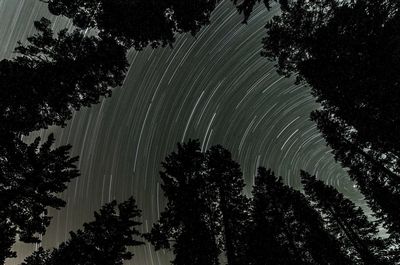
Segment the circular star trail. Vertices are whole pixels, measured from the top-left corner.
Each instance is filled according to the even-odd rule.
[[[163,209],[164,203],[159,184],[160,163],[168,153],[174,150],[177,142],[182,142],[190,138],[199,139],[204,150],[214,144],[221,144],[230,150],[235,158],[241,165],[247,185],[246,194],[250,192],[257,166],[270,167],[291,186],[300,188],[299,171],[303,169],[315,174],[354,199],[360,201],[360,196],[354,192],[345,172],[334,160],[330,150],[319,134],[314,123],[309,120],[309,113],[318,107],[307,86],[294,84],[293,80],[281,77],[275,73],[274,63],[260,56],[262,38],[265,34],[264,25],[277,11],[277,5],[269,12],[261,5],[255,10],[246,26],[241,23],[242,19],[229,1],[222,1],[213,13],[211,25],[203,29],[195,38],[189,35],[179,36],[173,48],[147,49],[141,52],[130,51],[128,58],[131,65],[123,86],[114,90],[111,98],[103,99],[101,103],[77,112],[65,128],[50,128],[27,137],[27,141],[38,135],[44,137],[50,132],[55,132],[57,144],[73,144],[72,154],[80,156],[79,166],[82,176],[70,183],[69,188],[62,196],[67,202],[67,206],[60,211],[52,211],[54,217],[43,241],[43,246],[52,247],[68,238],[68,231],[77,229],[86,221],[90,220],[97,209],[104,203],[114,199],[122,200],[133,194],[143,212],[143,231],[148,231]],[[17,42],[34,33],[32,22],[42,16],[52,17],[54,28],[72,27],[67,20],[48,15],[44,4],[36,0],[0,0],[0,58],[10,58]],[[155,253],[149,244],[135,249],[135,258],[126,264],[158,265],[169,264],[169,256],[161,251]],[[16,264],[35,247],[28,245],[17,244],[19,259],[10,260],[7,264]]]

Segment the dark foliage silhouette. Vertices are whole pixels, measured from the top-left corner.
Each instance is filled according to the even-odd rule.
[[[202,26],[209,24],[210,16],[216,5],[217,0],[189,0],[185,1],[175,0],[160,0],[156,1],[146,0],[133,1],[129,0],[82,0],[78,1],[60,0],[41,0],[47,3],[50,12],[56,15],[62,15],[72,19],[73,23],[77,26],[83,28],[98,28],[100,36],[107,36],[123,42],[128,47],[133,46],[135,49],[140,50],[149,45],[153,47],[171,45],[175,40],[176,33],[181,33],[188,32],[194,35],[199,31]]]
[[[221,238],[228,264],[232,265],[241,264],[245,261],[246,257],[245,248],[246,250],[245,239],[249,216],[248,207],[249,203],[247,198],[243,195],[244,181],[242,173],[239,164],[232,160],[231,153],[220,145],[216,145],[211,147],[205,154],[206,170],[206,174],[208,182],[208,189],[213,199],[213,203],[217,205],[215,210],[219,218],[216,221],[216,227],[219,227],[219,233],[221,234],[216,236]]]
[[[323,221],[321,217],[310,205],[304,196],[299,192],[283,184],[282,179],[275,176],[273,172],[259,167],[253,191],[252,219],[253,223],[250,231],[249,256],[249,264],[352,264],[346,256],[335,237],[325,230]]]
[[[243,14],[244,18],[243,23],[247,23],[248,20],[256,4],[260,3],[262,1],[260,0],[240,0],[242,1],[236,0],[232,0],[232,2],[236,5],[237,9],[240,14]],[[271,2],[278,2],[280,5],[282,9],[284,9],[288,7],[288,0],[262,0],[263,3],[268,10],[272,9],[271,8]]]
[[[313,112],[312,118],[317,122],[318,127],[329,144],[333,149],[334,154],[337,160],[341,162],[343,166],[349,168],[348,173],[352,180],[356,182],[358,188],[364,195],[367,202],[377,220],[381,222],[388,232],[393,244],[390,249],[395,249],[393,259],[399,259],[397,243],[400,241],[400,231],[399,214],[398,210],[400,206],[400,184],[396,172],[398,172],[396,167],[386,167],[394,162],[390,156],[385,157],[378,152],[366,148],[359,144],[353,137],[354,131],[349,128],[339,120],[325,111]]]
[[[199,142],[191,140],[187,143],[178,145],[178,151],[169,155],[163,165],[164,169],[161,173],[162,188],[168,201],[166,209],[147,237],[156,249],[173,249],[175,256],[172,264],[187,264],[188,259],[190,263],[217,264],[219,255],[224,254],[228,264],[352,264],[336,238],[325,229],[323,220],[317,211],[313,209],[305,197],[299,192],[283,184],[282,179],[275,177],[272,172],[261,167],[255,181],[251,203],[242,193],[244,184],[239,164],[233,161],[229,151],[218,145],[202,153]]]
[[[140,245],[144,243],[136,239],[140,234],[136,227],[141,224],[137,219],[141,216],[141,211],[137,209],[135,201],[132,197],[126,201],[119,204],[115,201],[106,204],[100,209],[99,213],[95,212],[95,221],[83,224],[83,229],[76,232],[70,232],[70,239],[51,251],[46,251],[42,248],[32,254],[31,256],[27,257],[22,265],[96,265],[100,264],[107,265],[122,265],[124,261],[133,258],[133,253],[127,249],[127,247]]]
[[[164,169],[159,173],[162,181],[161,187],[167,200],[167,205],[159,220],[153,227],[150,234],[146,236],[156,249],[173,249],[176,258],[171,262],[176,265],[190,264],[207,265],[219,264],[218,257],[220,253],[212,223],[215,217],[209,195],[206,176],[204,176],[205,169],[204,156],[200,149],[200,145],[198,141],[190,140],[188,143],[178,144],[178,151],[170,154],[162,164]]]
[[[66,29],[59,32],[56,38],[51,28],[49,20],[43,18],[34,23],[38,33],[27,39],[29,43],[25,46],[21,44],[16,48],[16,57],[10,60],[5,59],[0,62],[0,83],[2,84],[0,106],[2,128],[13,132],[26,134],[34,130],[45,128],[50,125],[64,125],[66,120],[70,119],[73,110],[78,110],[83,106],[88,106],[99,102],[99,96],[111,96],[111,88],[121,85],[128,65],[125,57],[126,49],[111,39],[85,36],[79,29],[69,34]]]
[[[340,240],[342,246],[349,254],[352,259],[354,264],[390,264],[384,259],[386,247],[384,240],[378,236],[379,231],[377,223],[371,222],[360,207],[356,207],[354,203],[345,197],[334,188],[325,184],[320,180],[303,171],[301,173],[302,182],[306,193],[324,217],[325,223],[328,230]]]
[[[128,65],[125,57],[126,49],[111,39],[86,36],[78,29],[69,34],[66,28],[54,36],[49,20],[43,18],[34,24],[38,33],[28,38],[28,45],[19,44],[15,50],[16,54],[13,58],[0,61],[0,82],[2,86],[0,93],[0,162],[0,226],[2,237],[0,245],[0,263],[16,254],[10,250],[16,239],[29,244],[40,242],[39,235],[44,234],[51,218],[47,214],[48,208],[59,209],[65,205],[64,201],[56,196],[67,188],[67,183],[79,174],[74,164],[78,158],[71,158],[68,153],[70,146],[51,147],[55,137],[51,135],[41,146],[39,137],[31,144],[26,144],[21,137],[35,130],[46,128],[51,125],[64,125],[71,116],[73,111],[99,102],[99,96],[110,96],[112,87],[121,85]]]
[[[15,256],[15,253],[10,250],[17,236],[20,241],[28,243],[33,243],[40,242],[38,235],[44,234],[47,226],[49,225],[51,217],[48,216],[48,208],[52,208],[59,209],[65,205],[65,201],[57,197],[58,194],[66,189],[68,182],[79,175],[75,165],[77,158],[70,158],[68,153],[71,146],[63,146],[53,149],[54,136],[50,135],[46,141],[39,146],[40,138],[36,138],[34,142],[30,144],[26,144],[17,138],[12,139],[8,139],[7,143],[0,146],[1,155],[0,164],[0,226],[2,237],[0,247],[0,264],[6,258]]]
[[[156,1],[142,0],[137,1],[129,0],[82,0],[78,1],[62,0],[40,0],[46,2],[51,13],[55,15],[62,15],[71,19],[75,25],[81,28],[95,28],[99,30],[100,36],[109,36],[121,41],[128,47],[133,47],[138,50],[140,50],[149,45],[153,47],[165,46],[174,44],[176,33],[189,33],[194,36],[202,27],[210,24],[210,17],[211,13],[216,7],[219,0],[160,0]],[[243,14],[244,18],[244,23],[246,23],[255,5],[262,0],[232,0],[239,12]],[[263,0],[264,5],[270,10],[271,2],[279,2],[283,8],[288,5],[288,0]]]
[[[283,185],[281,179],[277,179],[270,170],[263,168],[259,168],[256,176],[252,193],[251,218],[252,222],[249,228],[247,253],[249,259],[248,264],[254,265],[275,264],[289,265],[290,264],[303,264],[299,253],[297,253],[297,248],[293,247],[292,240],[291,230],[287,231],[284,222],[283,204],[287,202],[281,199],[285,197],[283,190]]]
[[[348,170],[351,178],[365,197],[376,218],[381,222],[388,231],[393,242],[391,249],[398,251],[400,226],[398,209],[400,205],[399,189],[400,163],[399,98],[399,35],[400,16],[399,2],[390,0],[384,1],[371,0],[361,1],[335,1],[299,0],[292,2],[266,26],[268,35],[263,41],[264,46],[263,55],[277,61],[278,72],[284,75],[296,74],[298,82],[305,81],[310,85],[313,94],[321,105],[321,109],[313,112],[311,117],[317,124],[328,144],[332,147],[336,159]]]
[[[364,1],[335,1],[299,0],[292,3],[270,22],[266,25],[268,36],[263,40],[264,48],[263,55],[271,59],[276,59],[279,72],[286,75],[293,73],[297,74],[300,80],[305,80],[311,87],[313,93],[324,109],[332,113],[357,131],[356,137],[358,142],[380,152],[399,156],[400,144],[399,117],[398,112],[400,99],[399,88],[399,30],[400,17],[398,1],[378,1],[372,0]]]

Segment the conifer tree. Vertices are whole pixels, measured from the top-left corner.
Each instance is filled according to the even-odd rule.
[[[216,7],[220,0],[160,0],[156,1],[146,0],[82,0],[78,1],[62,0],[39,0],[48,4],[49,11],[55,15],[62,15],[71,19],[75,26],[82,28],[94,28],[99,31],[99,35],[112,37],[123,43],[128,47],[133,47],[139,51],[149,45],[153,47],[172,45],[175,41],[175,37],[177,33],[189,33],[193,35],[197,34],[201,28],[209,24],[211,13]],[[239,12],[243,14],[245,23],[248,19],[255,5],[262,0],[243,0],[245,1],[232,0]],[[264,5],[269,9],[272,2],[279,2],[283,7],[287,6],[287,0],[263,0]]]
[[[400,184],[397,176],[397,172],[396,164],[390,156],[385,156],[358,143],[354,135],[357,131],[326,111],[317,111],[312,114],[312,118],[317,124],[327,142],[332,148],[336,159],[341,162],[342,166],[348,168],[348,173],[351,179],[356,182],[358,188],[364,196],[375,217],[380,221],[387,230],[393,243],[392,248],[397,249],[398,242],[400,242],[400,218],[398,210],[400,206]]]
[[[129,0],[83,0],[79,1],[59,0],[40,0],[47,3],[50,12],[55,15],[62,15],[70,18],[75,25],[81,28],[94,28],[99,31],[99,35],[111,37],[123,43],[128,47],[133,47],[139,51],[149,45],[153,47],[172,45],[175,40],[175,35],[178,33],[188,32],[194,35],[199,31],[202,26],[209,24],[210,15],[216,6],[217,0],[188,0],[184,1],[176,0],[160,0],[156,1],[146,0],[139,0],[135,1]]]
[[[20,44],[15,50],[16,54],[15,58],[0,60],[0,82],[2,86],[0,93],[0,120],[2,124],[1,131],[13,132],[19,135],[24,134],[53,125],[65,125],[66,120],[71,118],[73,110],[78,110],[82,107],[98,103],[101,96],[111,96],[111,89],[122,84],[128,65],[125,57],[126,49],[111,39],[92,36],[87,36],[81,31],[77,29],[70,33],[65,29],[59,32],[55,38],[49,19],[42,18],[34,23],[37,33],[28,38],[28,45]]]
[[[252,242],[251,252],[254,256],[250,258],[252,264],[352,264],[346,256],[344,252],[340,249],[339,243],[324,227],[323,221],[320,216],[310,205],[304,196],[299,192],[283,184],[281,178],[276,178],[272,171],[268,171],[264,168],[259,168],[253,192],[254,197],[253,202],[253,226],[252,233],[257,241]]]
[[[151,232],[147,235],[147,239],[154,245],[156,250],[161,249],[173,249],[176,258],[171,262],[175,265],[182,265],[186,264],[199,265],[214,265],[219,264],[218,258],[220,251],[217,241],[212,223],[216,218],[214,213],[211,208],[213,202],[209,197],[210,193],[208,189],[205,173],[205,165],[204,155],[201,151],[199,142],[190,139],[188,143],[178,144],[178,148],[177,152],[172,152],[162,164],[164,170],[159,173],[162,181],[161,187],[167,200],[167,205],[158,222],[154,224]]]
[[[213,203],[217,204],[216,210],[220,220],[215,222],[221,226],[220,231],[228,265],[235,265],[242,264],[246,258],[245,247],[245,239],[249,216],[248,208],[249,204],[247,197],[243,195],[244,181],[240,166],[238,163],[232,160],[231,153],[220,145],[214,145],[205,153],[206,166],[206,172],[208,176],[208,185],[210,190],[214,197]]]
[[[342,121],[357,132],[353,137],[361,148],[366,148],[396,160],[397,168],[399,168],[400,146],[399,116],[395,110],[399,109],[400,96],[398,87],[399,83],[399,41],[400,5],[398,1],[389,0],[385,1],[369,0],[342,1],[332,0],[325,1],[313,0],[297,0],[291,2],[282,12],[279,16],[275,16],[266,26],[268,36],[263,39],[264,48],[262,54],[270,59],[277,60],[278,72],[287,76],[293,74],[297,75],[299,81],[306,81],[310,86],[313,94],[323,109]]]
[[[247,255],[248,259],[248,264],[254,265],[275,264],[289,265],[304,264],[292,241],[288,241],[291,237],[290,231],[286,231],[286,227],[283,226],[284,222],[284,215],[283,211],[285,202],[283,191],[283,185],[281,179],[276,178],[271,170],[260,167],[255,178],[255,182],[252,193],[253,194],[251,210],[251,224],[249,227]]]
[[[39,235],[45,233],[47,227],[50,223],[51,218],[48,214],[48,208],[60,209],[65,206],[65,201],[58,197],[59,193],[63,192],[66,188],[68,183],[79,175],[75,165],[77,158],[71,158],[69,155],[70,146],[63,146],[56,148],[52,148],[54,141],[54,136],[51,134],[43,144],[39,146],[40,138],[37,138],[32,144],[27,144],[18,138],[6,139],[2,139],[3,144],[0,147],[1,158],[0,163],[0,228],[2,236],[0,239],[0,264],[7,258],[15,256],[15,252],[11,251],[11,247],[15,242],[16,238],[25,243],[36,243],[40,242]]]
[[[361,208],[356,206],[351,200],[347,199],[333,187],[325,184],[320,180],[301,170],[302,181],[306,193],[315,206],[320,212],[323,215],[327,229],[340,240],[342,247],[347,250],[348,254],[353,260],[355,264],[364,264],[368,265],[379,264],[389,264],[384,258],[386,254],[384,250],[386,249],[385,243],[378,235],[379,230],[377,224],[369,221]]]
[[[306,81],[310,86],[313,94],[321,105],[321,109],[313,113],[311,118],[316,122],[327,142],[332,147],[336,158],[348,171],[350,176],[365,197],[376,218],[383,223],[393,241],[391,248],[398,249],[400,227],[398,210],[400,206],[400,138],[398,109],[400,100],[399,88],[399,44],[400,6],[399,1],[388,0],[384,1],[370,0],[340,1],[297,0],[292,2],[266,26],[268,35],[263,41],[264,46],[263,55],[277,61],[278,72],[285,75],[296,74],[299,81]]]
[[[76,232],[70,232],[70,239],[63,243],[57,248],[50,251],[45,251],[42,247],[26,259],[22,265],[96,265],[100,264],[107,265],[122,265],[124,261],[129,260],[133,257],[133,253],[126,248],[140,245],[144,243],[136,239],[140,234],[136,227],[141,224],[137,219],[141,216],[141,211],[137,208],[135,200],[131,197],[126,201],[118,204],[115,200],[106,204],[100,209],[99,213],[95,212],[95,220],[84,224],[82,230],[80,229]]]

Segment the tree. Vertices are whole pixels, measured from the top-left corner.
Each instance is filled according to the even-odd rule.
[[[60,0],[40,0],[46,2],[51,13],[55,15],[62,15],[71,19],[75,25],[81,28],[95,28],[99,30],[101,36],[105,35],[110,36],[122,42],[128,47],[132,46],[139,51],[149,45],[153,47],[172,45],[175,41],[175,35],[178,33],[191,33],[194,37],[202,27],[209,24],[211,12],[215,9],[219,0],[163,0],[153,1],[141,0],[137,1],[127,0],[82,0],[78,1]],[[246,23],[255,5],[262,0],[243,0],[245,1],[232,0],[238,11],[244,15],[244,23]],[[274,0],[274,2],[279,2],[283,7],[287,6],[287,0]],[[263,0],[265,6],[269,9],[271,0]]]
[[[400,239],[400,230],[399,213],[397,209],[400,207],[400,181],[397,176],[396,172],[396,168],[386,167],[391,164],[393,159],[389,156],[384,156],[359,144],[353,135],[357,133],[356,131],[325,111],[317,111],[312,114],[312,118],[316,122],[324,137],[332,148],[336,159],[341,162],[344,167],[348,168],[348,173],[351,179],[356,182],[358,188],[365,197],[369,207],[373,210],[375,216],[383,225],[387,230],[394,243],[392,247],[396,248]]]
[[[108,36],[122,42],[128,47],[133,46],[135,49],[140,50],[149,45],[153,47],[171,45],[175,40],[176,33],[190,32],[193,36],[199,31],[202,26],[209,24],[210,15],[216,6],[217,0],[189,0],[185,1],[175,0],[165,0],[153,1],[141,0],[137,1],[125,0],[82,0],[78,1],[58,0],[40,0],[47,3],[51,13],[55,15],[62,15],[71,19],[75,25],[81,28],[95,28],[99,30],[100,36]]]
[[[133,253],[127,249],[127,247],[140,245],[144,243],[135,239],[141,235],[136,226],[142,224],[136,220],[141,216],[141,211],[137,208],[135,200],[131,197],[126,201],[118,204],[115,200],[105,205],[101,208],[99,213],[95,212],[95,221],[83,224],[83,229],[76,232],[70,232],[70,239],[51,251],[46,251],[41,248],[26,259],[22,265],[65,265],[69,264],[82,265],[95,265],[99,264],[110,265],[122,265],[124,260],[128,260],[133,257]]]
[[[299,79],[307,82],[311,87],[313,93],[325,109],[331,111],[339,118],[357,130],[357,139],[360,143],[368,144],[375,150],[385,153],[392,153],[399,157],[400,149],[399,117],[396,110],[399,109],[400,96],[399,91],[399,63],[400,53],[398,52],[400,39],[399,25],[400,21],[399,2],[390,0],[384,1],[373,0],[341,1],[298,0],[293,2],[270,22],[266,26],[268,35],[263,41],[264,46],[263,55],[273,60],[277,59],[279,72],[286,75],[293,73],[297,74]]]
[[[236,0],[232,0],[237,9],[240,14],[243,14],[244,18],[243,23],[247,23],[248,20],[253,10],[255,5],[261,2],[261,0],[244,0],[240,1]],[[278,2],[284,10],[288,5],[288,0],[273,0],[274,2]],[[271,4],[272,0],[263,0],[265,6],[269,11],[271,8]]]
[[[377,223],[370,222],[361,208],[356,206],[351,200],[347,199],[333,187],[325,184],[320,180],[301,170],[302,181],[306,193],[315,206],[323,216],[327,229],[339,239],[344,250],[347,250],[348,254],[353,260],[355,264],[390,264],[384,260],[386,246],[384,241],[379,237],[378,232],[379,232]]]
[[[298,82],[305,81],[310,85],[313,94],[321,104],[321,109],[314,112],[311,116],[327,141],[332,148],[336,158],[348,170],[350,176],[356,183],[378,220],[382,222],[394,241],[398,242],[400,229],[398,209],[400,205],[400,133],[398,109],[400,100],[399,87],[399,44],[400,38],[399,29],[400,17],[398,1],[387,0],[383,1],[373,0],[337,1],[295,0],[266,26],[268,36],[263,40],[264,48],[263,55],[271,59],[277,59],[278,72],[285,75],[296,74]],[[391,247],[396,248],[398,243],[394,243]]]
[[[15,252],[11,252],[11,248],[15,241],[17,236],[20,241],[27,243],[38,243],[40,240],[37,234],[44,234],[47,226],[49,225],[51,219],[48,215],[48,208],[52,208],[59,209],[65,205],[65,201],[56,196],[67,188],[66,184],[79,175],[75,165],[77,158],[70,158],[68,153],[71,146],[63,146],[53,149],[51,148],[54,142],[54,136],[51,134],[45,142],[39,146],[40,138],[36,138],[33,143],[27,144],[17,138],[2,139],[0,154],[0,226],[2,237],[0,245],[0,264],[7,258],[15,256]]]
[[[162,164],[164,170],[159,173],[162,181],[161,187],[168,202],[164,212],[162,212],[159,221],[153,227],[151,231],[146,237],[155,247],[156,250],[161,249],[173,249],[176,258],[171,262],[176,265],[191,264],[196,265],[214,265],[219,264],[218,257],[220,250],[217,243],[213,229],[212,222],[216,218],[212,209],[213,203],[208,196],[209,194],[205,172],[204,154],[201,151],[199,142],[194,140],[189,140],[189,143],[179,144],[177,152],[172,152]]]
[[[286,201],[284,199],[282,180],[275,177],[272,171],[264,168],[260,167],[256,176],[252,192],[253,196],[251,203],[251,224],[249,227],[247,255],[249,260],[248,264],[253,265],[276,264],[288,265],[303,264],[300,256],[295,247],[293,247],[293,241],[289,241],[291,231],[286,231],[286,227],[282,225],[284,221],[283,205]]]
[[[224,247],[227,259],[227,264],[232,265],[243,264],[246,259],[246,255],[245,251],[246,247],[245,239],[249,216],[248,208],[249,204],[247,197],[243,195],[244,181],[240,166],[238,163],[232,160],[231,153],[220,145],[216,145],[207,150],[205,157],[206,163],[205,167],[208,178],[210,194],[213,198],[213,202],[217,205],[216,209],[218,218],[215,223],[220,226],[219,231]]]
[[[69,34],[66,29],[59,32],[56,39],[50,25],[50,21],[44,18],[34,23],[38,33],[28,38],[28,45],[24,46],[20,43],[16,50],[17,56],[10,60],[5,59],[0,62],[0,82],[2,86],[0,93],[0,118],[3,130],[11,131],[21,134],[26,134],[34,130],[45,128],[50,125],[65,125],[65,121],[71,117],[73,110],[78,110],[83,106],[88,106],[99,102],[99,96],[111,96],[111,88],[122,84],[128,64],[125,57],[126,49],[111,39],[86,36],[78,29]]]
[[[249,254],[250,264],[352,264],[340,248],[339,244],[335,238],[325,230],[323,222],[320,216],[310,205],[304,196],[299,192],[283,184],[282,179],[275,177],[274,173],[264,168],[259,168],[255,183],[253,190],[253,202],[252,211],[253,223],[250,235],[252,236],[249,247]]]

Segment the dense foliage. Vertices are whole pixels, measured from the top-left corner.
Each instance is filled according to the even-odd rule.
[[[96,265],[100,264],[107,265],[122,265],[124,260],[129,260],[133,257],[133,253],[126,248],[143,244],[143,242],[136,240],[140,233],[136,227],[141,224],[137,219],[141,216],[141,211],[137,209],[135,200],[131,197],[126,201],[119,204],[115,201],[105,204],[99,211],[94,213],[95,220],[91,222],[83,224],[83,229],[76,232],[70,232],[70,238],[51,251],[46,251],[42,248],[32,254],[31,256],[27,257],[22,265]]]

